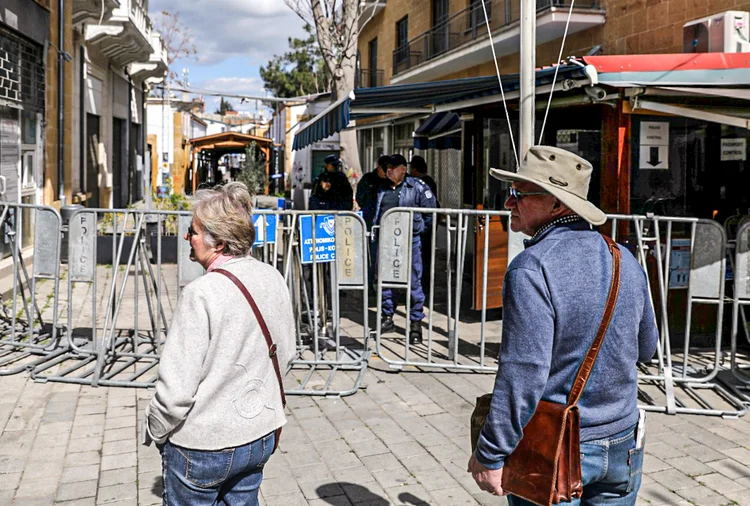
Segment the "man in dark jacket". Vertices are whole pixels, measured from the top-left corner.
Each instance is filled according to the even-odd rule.
[[[498,371],[489,414],[468,467],[479,487],[494,494],[503,495],[503,469],[506,458],[514,452],[540,400],[565,404],[575,377],[601,323],[613,276],[613,256],[606,242],[590,225],[603,225],[606,215],[587,200],[592,164],[577,155],[555,147],[534,146],[516,173],[491,169],[492,176],[513,183],[505,205],[511,212],[511,230],[532,236],[525,243],[525,250],[512,261],[505,275],[502,340]],[[610,325],[605,335],[591,375],[578,404],[580,413],[583,490],[583,504],[609,504],[634,505],[641,480],[645,421],[637,407],[638,382],[636,362],[650,360],[656,350],[658,335],[645,272],[627,249],[621,247],[621,287]],[[526,506],[532,504],[511,494],[510,506]]]
[[[436,207],[436,200],[429,187],[420,180],[406,175],[407,167],[405,158],[400,155],[391,155],[387,172],[390,183],[379,190],[374,221],[379,224],[382,216],[390,209],[398,207],[424,208],[429,209]],[[414,213],[413,222],[411,280],[411,301],[409,339],[411,344],[420,344],[422,340],[421,320],[424,319],[423,307],[425,298],[422,288],[422,274],[421,235],[425,229],[430,227],[432,218],[431,214]],[[393,315],[396,307],[393,294],[391,289],[383,288],[382,293],[382,309],[381,334],[394,330]]]
[[[378,194],[381,188],[389,183],[386,172],[390,157],[386,155],[378,157],[376,169],[363,176],[357,185],[356,198],[357,203],[362,211],[362,215],[368,232],[372,229],[376,210]],[[375,261],[378,245],[376,237],[371,237],[369,244],[369,280],[371,293],[374,293],[376,284],[377,274],[377,264]]]
[[[409,164],[411,176],[421,179],[429,187],[433,194],[437,195],[437,188],[436,183],[432,177],[428,173],[427,164],[424,158],[418,155],[414,155]]]
[[[329,155],[324,159],[325,167],[325,171],[318,176],[314,182],[312,193],[315,194],[321,182],[321,177],[327,173],[332,185],[331,190],[333,193],[333,198],[341,203],[340,209],[345,210],[353,210],[353,190],[345,174],[340,171],[341,162],[337,155]]]
[[[356,197],[357,203],[362,211],[362,215],[367,227],[368,231],[372,228],[375,215],[378,195],[381,187],[389,182],[386,172],[390,157],[386,155],[378,157],[376,169],[362,176],[357,186]]]
[[[334,173],[324,172],[317,178],[318,184],[314,192],[309,199],[308,206],[309,210],[328,210],[332,211],[347,210],[346,203],[338,198],[333,189],[333,183],[335,179]]]

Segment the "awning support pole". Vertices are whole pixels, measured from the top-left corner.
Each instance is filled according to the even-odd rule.
[[[521,0],[520,39],[520,99],[519,122],[519,158],[522,162],[530,147],[534,145],[535,127],[535,89],[536,81],[535,77],[536,43],[536,26],[537,4],[536,0]]]

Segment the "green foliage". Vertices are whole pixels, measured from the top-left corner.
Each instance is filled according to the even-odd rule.
[[[157,198],[155,192],[152,192],[152,198],[157,210],[168,211],[173,211],[190,210],[190,203],[184,195],[180,194],[171,194],[167,197],[161,198]],[[164,235],[177,235],[178,231],[177,215],[168,215],[162,220],[163,232]]]
[[[220,114],[221,116],[225,116],[228,110],[229,111],[235,111],[235,110],[232,104],[228,101],[226,101],[222,96],[220,100],[220,104],[219,108],[215,111],[215,114]]]
[[[304,28],[308,35],[306,39],[288,38],[290,51],[280,56],[276,55],[266,66],[261,66],[259,70],[260,76],[264,83],[264,87],[276,97],[287,98],[328,91],[331,89],[331,76],[329,70],[324,61],[311,26],[306,24]]]
[[[104,213],[99,221],[98,225],[99,229],[99,235],[103,235],[112,234],[114,229],[114,213]]]
[[[266,161],[263,155],[257,147],[256,143],[253,142],[247,147],[243,164],[241,169],[237,176],[237,181],[244,183],[247,187],[250,193],[254,195],[261,194],[264,192],[266,181]]]

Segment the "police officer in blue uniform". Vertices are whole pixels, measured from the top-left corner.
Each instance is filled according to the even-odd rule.
[[[374,222],[380,224],[380,219],[387,210],[397,207],[426,208],[436,208],[436,197],[427,185],[419,179],[407,175],[407,161],[402,155],[391,155],[388,165],[387,174],[390,183],[381,187],[378,196]],[[431,227],[432,215],[428,214],[414,213],[412,245],[411,302],[409,337],[410,344],[420,344],[422,340],[422,332],[421,321],[425,317],[423,310],[425,297],[422,287],[422,271],[423,267],[421,251],[421,234]],[[382,310],[381,333],[389,332],[394,330],[393,316],[396,305],[394,301],[392,290],[384,288],[382,292]]]

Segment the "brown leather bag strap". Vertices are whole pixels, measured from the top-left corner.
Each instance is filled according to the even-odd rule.
[[[251,307],[260,326],[266,341],[269,351],[269,356],[271,359],[274,367],[280,390],[282,405],[285,409],[286,405],[285,391],[283,386],[282,377],[276,351],[278,347],[274,344],[267,326],[263,317],[253,298],[249,292],[239,279],[231,273],[223,269],[217,269],[213,271],[214,272],[222,274],[228,278],[239,288]]]
[[[612,318],[619,292],[621,279],[620,260],[620,250],[616,243],[606,235],[602,235],[608,246],[613,258],[613,264],[612,279],[608,297],[606,303],[603,317],[595,338],[578,372],[572,387],[568,400],[568,406],[573,406],[577,404],[581,396],[589,378],[601,347],[603,340]]]

